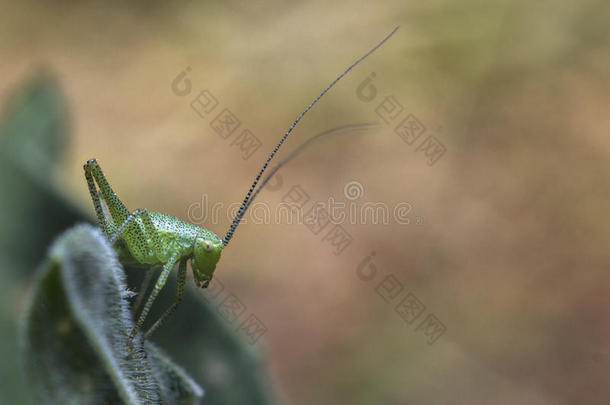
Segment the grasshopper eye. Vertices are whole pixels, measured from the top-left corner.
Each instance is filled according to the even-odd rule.
[[[204,240],[202,244],[204,251],[208,252],[208,253],[212,252],[214,248],[212,244],[209,240]]]

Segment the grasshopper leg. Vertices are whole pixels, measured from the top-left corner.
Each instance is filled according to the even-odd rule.
[[[103,200],[111,216],[116,224],[123,223],[129,215],[129,212],[125,206],[117,196],[106,179],[101,168],[95,159],[91,159],[85,163],[84,168],[85,174],[94,203],[94,204],[99,221],[101,213],[103,218],[103,213],[99,197],[94,196],[95,182],[99,188]]]
[[[174,254],[170,259],[163,267],[163,268],[150,295],[149,296],[145,305],[132,332],[130,334],[129,339],[131,342],[141,328],[152,305],[161,290],[164,286],[168,278],[171,271],[178,260],[178,256]]]
[[[151,238],[153,245],[149,246],[156,255],[160,255],[164,252],[161,251],[161,242],[157,231],[146,209],[137,209],[128,215],[128,216],[118,229],[109,237],[111,243],[112,245],[125,230],[129,224],[139,216],[141,219],[144,226],[144,231],[140,227],[136,228],[140,238],[146,239]]]
[[[176,300],[161,316],[144,335],[144,339],[148,338],[153,332],[165,323],[169,316],[171,316],[176,310],[178,306],[182,301],[184,295],[186,279],[186,272],[187,268],[186,261],[184,259],[180,261],[177,280]]]
[[[145,210],[141,211],[141,216],[144,226],[145,230],[152,239],[153,245],[152,247],[154,252],[158,255],[162,254],[161,247],[161,241],[159,235],[150,217],[149,213]]]
[[[101,192],[97,188],[93,178],[91,172],[87,170],[87,164],[84,165],[85,176],[89,190],[94,206],[98,222],[98,224],[104,233],[108,236],[114,232],[116,227],[112,218],[107,215],[106,214],[103,209],[102,204],[100,197]]]
[[[146,213],[146,209],[137,209],[130,213],[129,215],[123,222],[120,226],[109,238],[111,244],[115,244],[114,243],[118,237],[122,234],[125,229],[138,215]]]

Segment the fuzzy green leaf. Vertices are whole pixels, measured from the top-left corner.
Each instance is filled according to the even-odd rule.
[[[133,327],[126,298],[131,294],[125,287],[124,274],[113,250],[99,230],[88,225],[80,225],[66,232],[52,247],[47,260],[40,270],[24,324],[22,342],[27,375],[40,403],[83,403],[96,404],[121,402],[129,404],[169,403],[195,403],[203,394],[202,389],[158,349],[148,342],[143,349],[134,342],[134,348],[129,348],[128,335]]]

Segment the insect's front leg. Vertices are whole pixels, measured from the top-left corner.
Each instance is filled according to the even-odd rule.
[[[143,325],[146,318],[157,296],[164,286],[168,278],[171,271],[177,262],[179,258],[179,254],[174,254],[170,259],[164,266],[150,295],[142,311],[134,328],[130,334],[129,339],[131,342]]]
[[[168,317],[172,315],[176,310],[178,306],[182,301],[184,295],[186,280],[187,261],[184,259],[180,261],[177,279],[176,300],[162,315],[144,335],[144,339],[146,339],[157,329],[164,324]]]

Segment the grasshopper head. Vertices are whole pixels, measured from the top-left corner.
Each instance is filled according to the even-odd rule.
[[[205,288],[209,285],[214,271],[224,245],[222,241],[217,236],[212,234],[213,235],[198,236],[195,240],[193,250],[193,256],[191,263],[196,284],[200,287]]]

